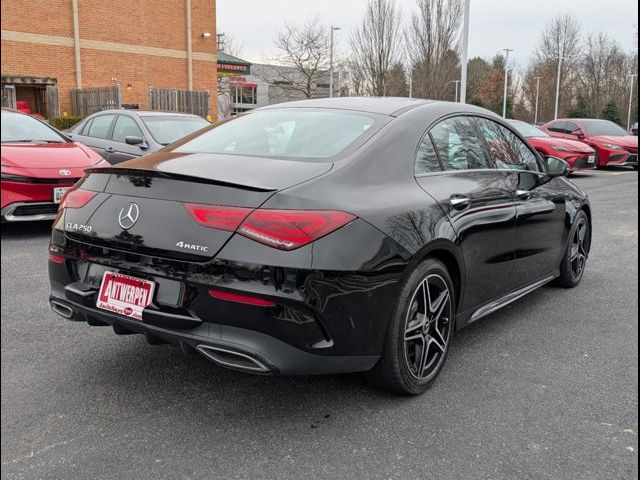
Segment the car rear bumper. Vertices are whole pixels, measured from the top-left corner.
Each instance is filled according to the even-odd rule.
[[[220,366],[250,373],[275,375],[322,374],[357,372],[371,370],[380,356],[372,355],[339,356],[315,354],[304,351],[264,333],[231,326],[206,323],[187,330],[176,330],[142,322],[104,311],[52,295],[49,301],[55,312],[68,319],[95,326],[111,325],[117,334],[144,334],[150,343],[168,343],[187,353],[196,352]]]

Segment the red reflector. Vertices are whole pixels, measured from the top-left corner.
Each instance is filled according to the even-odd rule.
[[[65,258],[59,255],[53,254],[49,254],[49,260],[55,263],[61,264],[65,262]]]
[[[185,207],[192,217],[197,223],[206,227],[232,232],[234,232],[251,211],[251,208],[234,207],[185,203]]]
[[[259,209],[254,211],[247,217],[239,228],[237,233],[264,244],[282,250],[293,250],[312,242],[340,228],[355,219],[354,215],[339,211],[304,211]]]
[[[68,208],[81,208],[86,205],[89,201],[97,195],[97,192],[79,189],[72,189],[67,191],[62,199],[60,204],[59,209]]]
[[[209,294],[214,298],[222,300],[264,307],[271,307],[276,306],[274,302],[260,298],[255,297],[246,295],[227,292],[211,289],[213,290],[209,290]]]

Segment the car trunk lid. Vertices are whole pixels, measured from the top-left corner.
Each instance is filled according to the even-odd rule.
[[[185,205],[198,204],[240,207],[249,212],[261,205],[277,191],[313,178],[329,171],[333,164],[277,160],[264,158],[236,158],[196,154],[181,155],[162,153],[124,163],[117,167],[90,171],[90,175],[80,183],[79,188],[100,192],[81,208],[66,208],[64,221],[66,236],[84,242],[142,254],[195,261],[214,257],[234,233],[206,227],[195,222]]]

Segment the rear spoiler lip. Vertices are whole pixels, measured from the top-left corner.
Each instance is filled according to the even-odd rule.
[[[104,174],[125,175],[148,176],[188,181],[207,184],[238,188],[251,191],[262,192],[274,192],[278,190],[277,188],[257,185],[246,185],[203,177],[181,174],[170,172],[165,172],[157,170],[136,168],[117,167],[90,168],[85,170],[85,174]]]

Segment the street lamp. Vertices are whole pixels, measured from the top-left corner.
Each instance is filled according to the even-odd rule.
[[[558,59],[558,66],[556,86],[555,108],[554,115],[554,120],[558,118],[559,106],[560,87],[561,71],[562,61],[571,59],[573,57],[565,57],[561,55],[557,55],[559,56],[553,58]]]
[[[539,96],[539,92],[540,82],[541,76],[536,76],[538,77],[534,77],[536,81],[536,88],[535,105],[534,124],[536,124],[538,120],[538,114]]]
[[[502,50],[505,51],[505,76],[504,83],[503,106],[503,118],[506,118],[507,108],[507,97],[508,79],[508,75],[509,71],[508,67],[509,53],[513,51],[513,49],[506,48]]]
[[[460,82],[461,86],[460,93],[460,103],[466,103],[467,72],[468,62],[468,49],[469,27],[470,4],[470,0],[465,0],[463,23],[463,33],[461,59],[461,78]]]
[[[331,25],[330,36],[330,55],[329,78],[329,97],[333,97],[333,72],[334,50],[334,32],[342,29]]]
[[[630,90],[629,99],[628,112],[627,131],[629,131],[631,126],[631,119],[632,105],[634,86],[635,77],[637,77],[637,74],[628,74],[626,78],[630,78]]]
[[[455,102],[458,102],[458,95],[459,85],[461,84],[461,80],[455,80],[450,83],[455,83]]]

